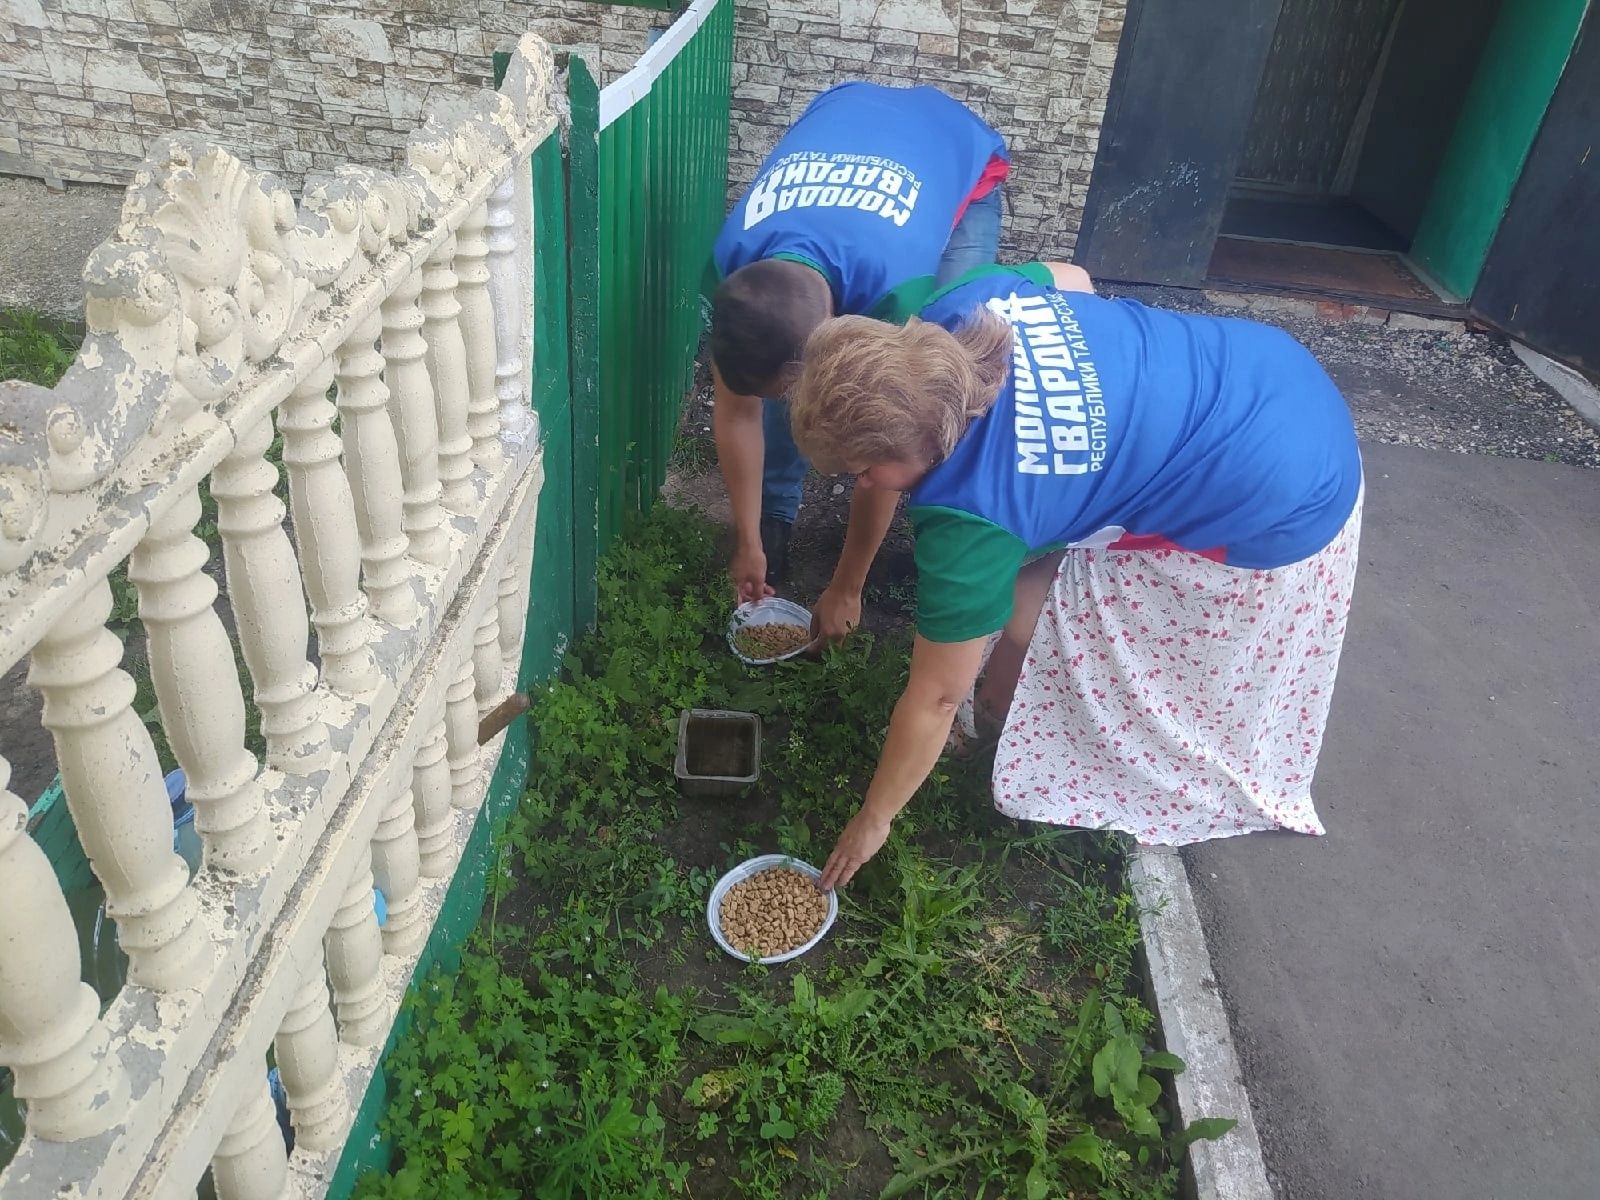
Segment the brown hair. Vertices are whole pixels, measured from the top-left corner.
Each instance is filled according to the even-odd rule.
[[[726,278],[713,295],[710,343],[712,358],[726,386],[739,395],[776,395],[786,371],[797,363],[809,335],[832,314],[832,298],[826,278],[809,266],[785,260],[761,260],[736,270]]]
[[[857,315],[824,321],[806,344],[800,377],[790,396],[792,430],[798,447],[824,472],[858,472],[878,463],[894,461],[934,465],[948,457],[971,421],[991,407],[1009,372],[1012,334],[1009,324],[980,308],[956,332],[913,318],[901,328]]]

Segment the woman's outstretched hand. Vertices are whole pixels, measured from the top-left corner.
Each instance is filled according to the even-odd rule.
[[[858,811],[845,828],[824,867],[818,886],[824,891],[848,884],[862,865],[870,860],[884,844],[890,831],[891,820],[880,817],[864,807]]]
[[[813,607],[811,629],[812,643],[819,648],[840,643],[860,624],[862,613],[862,599],[860,591],[830,584]]]
[[[881,849],[888,835],[892,820],[910,800],[938,760],[959,702],[972,688],[987,640],[986,636],[955,643],[936,643],[917,635],[913,648],[909,682],[892,715],[880,760],[861,807],[846,826],[825,865],[819,884],[824,890],[849,883],[859,869]]]

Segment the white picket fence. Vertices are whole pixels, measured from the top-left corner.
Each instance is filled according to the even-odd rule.
[[[412,140],[399,174],[351,166],[309,184],[301,201],[218,147],[180,135],[159,142],[127,193],[120,226],[86,266],[88,339],[58,388],[0,385],[0,673],[27,657],[73,818],[129,959],[129,980],[105,1012],[81,977],[74,927],[49,863],[25,831],[24,801],[0,789],[0,1055],[26,1105],[27,1137],[0,1182],[4,1197],[193,1197],[208,1165],[222,1200],[262,1200],[324,1191],[485,791],[497,744],[477,745],[479,717],[511,690],[521,650],[541,468],[538,429],[529,406],[532,341],[531,151],[556,132],[549,48],[524,36],[501,89],[441,102]],[[125,563],[136,588],[162,726],[187,777],[205,857],[194,878],[172,847],[172,817],[155,751],[111,630],[109,575]],[[227,594],[222,611],[197,524],[202,480],[216,503]],[[267,746],[263,762],[245,749],[246,698],[234,672],[233,635],[241,646]],[[287,1156],[266,1085],[270,1045],[287,1091],[297,1143]],[[276,428],[283,438],[287,512],[267,452]],[[374,918],[374,880],[388,901],[384,926]]]

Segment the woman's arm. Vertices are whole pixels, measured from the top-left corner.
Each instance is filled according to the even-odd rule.
[[[814,606],[811,633],[814,642],[833,644],[843,640],[860,622],[863,589],[871,566],[897,510],[900,493],[879,488],[864,488],[856,486],[851,497],[845,542],[830,582]]]
[[[886,839],[893,818],[901,811],[932,769],[941,754],[957,708],[970,691],[980,668],[986,636],[958,643],[934,643],[919,636],[914,643],[909,682],[893,713],[880,760],[861,808],[847,826],[824,867],[820,885],[824,889],[848,883],[858,869],[876,853]]]

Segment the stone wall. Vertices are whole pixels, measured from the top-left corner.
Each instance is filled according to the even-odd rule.
[[[122,183],[150,140],[173,128],[199,130],[298,188],[303,174],[348,160],[391,165],[433,92],[452,85],[483,86],[491,77],[491,54],[530,27],[555,45],[583,52],[604,82],[627,69],[642,51],[648,29],[669,19],[658,11],[573,0],[231,0],[0,0],[0,173]],[[1075,244],[1127,0],[739,0],[734,68],[732,186],[741,187],[790,121],[825,86],[850,78],[937,84],[979,111],[1008,138],[1014,160],[1004,247],[1014,257],[1067,255]]]
[[[224,144],[256,168],[279,173],[297,191],[305,173],[349,161],[392,166],[434,91],[454,85],[485,87],[492,81],[492,52],[512,47],[518,34],[532,29],[557,47],[581,51],[604,81],[629,68],[644,49],[647,29],[670,19],[659,11],[573,0],[268,0],[0,0],[0,173],[123,184],[151,141],[174,128],[199,132]]]
[[[933,83],[970,105],[1006,137],[1013,156],[1003,247],[1006,254],[1020,258],[1067,256],[1074,246],[1089,183],[1127,0],[760,0],[739,5],[735,48],[731,185],[735,191],[747,184],[781,132],[817,93],[835,82],[861,77],[885,83]]]

